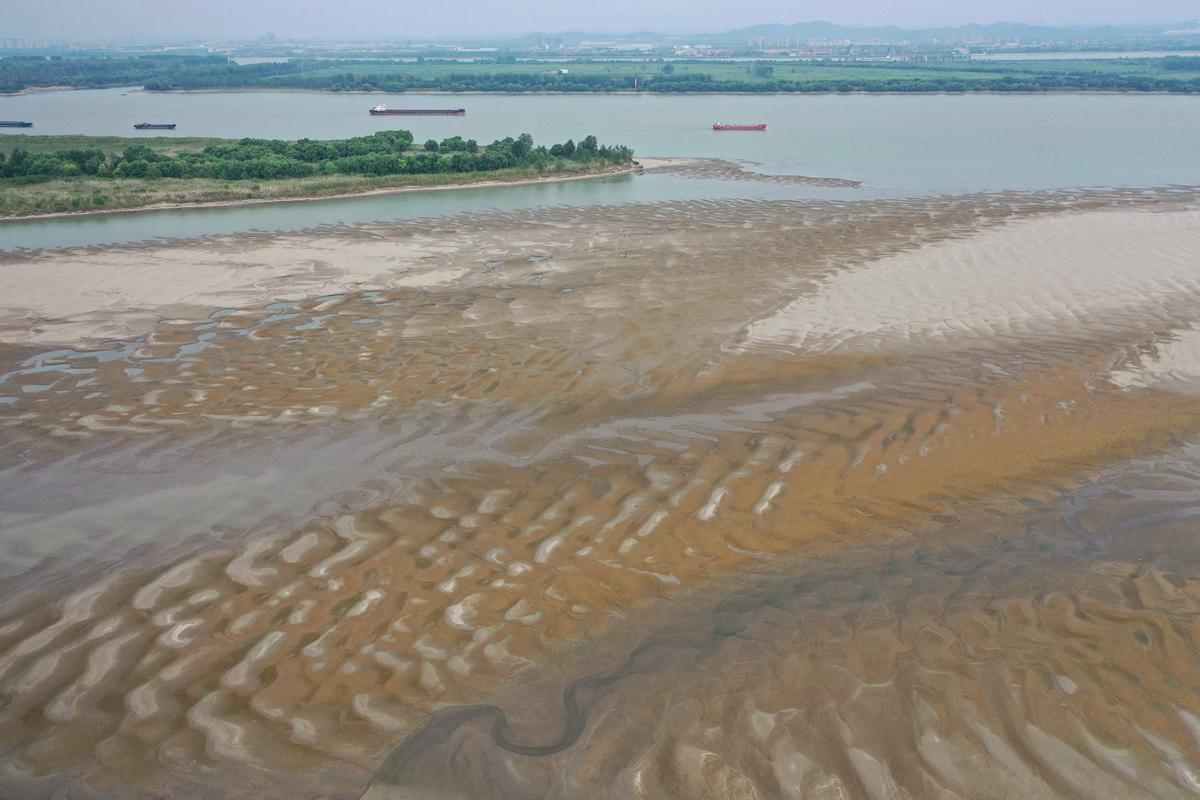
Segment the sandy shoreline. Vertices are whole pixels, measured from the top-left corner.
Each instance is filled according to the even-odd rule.
[[[578,211],[552,210],[475,215],[482,233],[465,234],[432,221],[346,226],[333,230],[231,234],[176,241],[7,254],[0,265],[8,290],[0,308],[0,342],[23,345],[80,344],[135,337],[161,317],[201,319],[218,308],[253,306],[282,300],[358,291],[441,287],[475,274],[477,265],[505,259],[512,248],[504,237],[527,238],[508,226],[514,218],[557,225]],[[1134,292],[1116,269],[1102,271],[1106,290],[1074,288],[1055,292],[1053,305],[1030,302],[1005,279],[991,276],[1001,264],[987,253],[990,240],[1005,259],[1019,256],[1029,276],[1046,274],[1040,259],[1049,258],[1064,286],[1071,286],[1070,268],[1085,253],[1107,265],[1113,259],[1100,257],[1107,251],[1157,253],[1163,282],[1194,280],[1186,256],[1197,211],[1169,215],[1149,214],[1131,208],[1006,224],[989,235],[922,250],[920,256],[844,273],[837,283],[824,286],[818,300],[799,300],[746,328],[746,345],[827,346],[827,341],[844,350],[853,334],[873,341],[888,330],[888,338],[907,345],[943,339],[951,330],[934,322],[951,316],[964,333],[976,328],[998,332],[1010,324],[1048,324],[1092,312],[1078,297],[1106,306]],[[645,172],[703,170],[711,166],[706,160],[658,157],[641,159],[635,169]],[[627,218],[663,213],[653,204],[609,208],[602,229]],[[1163,238],[1138,236],[1134,247],[1116,229],[1140,230],[1148,225]],[[937,301],[910,296],[913,287],[929,283],[940,288]],[[264,202],[303,202],[301,198],[235,202],[208,205],[235,206]],[[784,203],[762,205],[762,214],[803,206]],[[1044,238],[1036,247],[1011,244],[1035,234]],[[875,277],[910,273],[903,286]],[[555,251],[550,239],[532,249],[534,255]],[[1018,200],[984,199],[999,210]],[[1059,254],[1057,240],[1071,243],[1068,251]],[[572,176],[547,180],[577,180],[595,176]],[[966,282],[963,271],[982,276]],[[464,187],[428,187],[426,192]],[[963,319],[964,309],[973,309],[970,321]],[[836,308],[824,308],[836,298]]]
[[[66,85],[59,86],[29,87],[16,92],[6,92],[0,93],[0,97],[12,97],[25,96],[34,94],[58,92],[61,91],[82,91],[87,89],[78,88]],[[106,89],[125,88],[118,86],[100,87]],[[127,87],[139,91],[143,91],[142,87]]]
[[[532,185],[610,177],[637,173],[645,169],[636,162],[634,166],[578,175],[559,175],[506,181],[486,180],[468,183],[433,186],[401,186],[337,194],[202,202],[192,203],[164,203],[129,208],[45,213],[0,218],[0,224],[42,219],[95,217],[105,215],[186,209],[232,207],[341,199],[412,192],[445,191],[494,187]]]

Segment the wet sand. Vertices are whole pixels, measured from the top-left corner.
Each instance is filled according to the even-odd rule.
[[[671,621],[634,643],[598,642],[586,662],[515,687],[500,704],[441,710],[388,759],[365,798],[655,797],[928,798],[1188,797],[1196,795],[1200,705],[1193,688],[1200,676],[1195,640],[1200,611],[1195,515],[1200,463],[1193,452],[1114,470],[1021,514],[983,504],[918,542],[886,548],[849,547],[839,555],[792,566],[787,579],[765,579],[735,590],[698,613],[661,612]]]
[[[769,183],[788,185],[852,188],[860,186],[860,181],[842,178],[819,177],[790,174],[769,174],[753,168],[759,166],[744,161],[745,165],[720,159],[704,158],[676,158],[643,158],[638,160],[645,172],[658,173],[667,173],[690,178]]]
[[[1181,689],[1199,665],[1185,635],[1192,604],[1189,441],[1200,429],[1192,354],[1200,276],[1197,195],[1183,188],[851,202],[698,202],[485,214],[431,221],[7,257],[0,446],[0,787],[19,797],[88,790],[100,796],[357,797],[377,778],[369,796],[586,797],[972,796],[970,775],[990,775],[998,797],[1130,796],[1189,796],[1200,763],[1187,727],[1200,711]],[[1088,631],[1065,629],[1058,607],[1086,606]],[[1128,585],[1160,587],[1133,601]]]

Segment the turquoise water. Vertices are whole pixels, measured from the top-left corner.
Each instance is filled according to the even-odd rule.
[[[234,232],[296,230],[320,226],[444,216],[463,212],[504,211],[550,206],[608,205],[625,203],[708,198],[787,198],[802,194],[794,187],[712,180],[697,180],[664,175],[622,176],[566,182],[444,191],[425,191],[324,200],[210,208],[178,209],[0,223],[0,250],[57,248],[192,237]],[[862,196],[860,191],[841,189],[808,189],[806,195],[839,198]]]
[[[0,97],[0,117],[35,121],[30,133],[136,135],[131,126],[141,120],[177,122],[177,136],[324,138],[351,136],[402,125],[413,130],[418,140],[458,134],[483,141],[527,131],[543,143],[595,134],[601,141],[631,145],[639,155],[703,156],[741,161],[760,171],[851,178],[865,183],[858,196],[899,196],[1074,187],[1200,184],[1200,97],[1153,95],[715,95],[693,96],[615,95],[368,95],[301,93],[156,94],[117,89]],[[840,196],[839,192],[741,182],[695,181],[660,175],[610,180],[226,209],[176,211],[0,225],[0,249],[65,246],[251,230],[295,229],[317,225],[556,204],[580,205],[710,197]],[[465,118],[370,118],[366,109],[380,101],[390,105],[465,106]],[[766,133],[716,133],[710,129],[714,121],[768,123]]]

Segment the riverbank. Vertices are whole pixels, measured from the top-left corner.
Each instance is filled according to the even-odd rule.
[[[98,216],[107,214],[195,208],[228,207],[345,198],[418,191],[436,191],[548,183],[631,174],[643,169],[636,164],[619,166],[579,164],[577,169],[566,169],[540,173],[533,169],[514,169],[480,173],[386,176],[328,176],[270,181],[224,181],[213,179],[128,179],[119,181],[99,179],[66,179],[25,186],[0,187],[0,222],[68,217]]]
[[[257,93],[350,96],[619,96],[696,96],[705,97],[718,96],[755,97],[778,96],[972,96],[1107,95],[1196,96],[1197,91],[1187,90],[1057,88],[1035,89],[914,89],[910,90],[820,89],[804,89],[785,91],[754,91],[723,89],[678,91],[667,91],[623,89],[583,90],[448,90],[444,89],[364,90],[345,90],[263,86],[259,87],[243,87],[151,90],[136,88],[131,91],[154,95],[192,95]],[[111,89],[120,87],[97,87]]]
[[[0,97],[15,97],[43,93],[63,91],[72,91],[99,88],[120,88],[120,85],[116,85],[97,87],[79,87],[68,85],[51,85],[47,86],[34,86],[11,92],[0,92]],[[140,91],[141,86],[129,87]]]
[[[125,88],[132,93],[167,96],[174,95],[238,94],[255,93],[348,96],[651,96],[733,96],[737,97],[794,96],[979,96],[1100,95],[1194,96],[1200,92],[1187,90],[1056,88],[1032,89],[895,90],[834,89],[778,91],[752,91],[720,89],[703,91],[697,90],[682,92],[624,89],[576,91],[554,90],[466,90],[454,91],[442,89],[368,90],[345,90],[266,86],[156,90],[115,85],[90,87],[55,86],[30,88],[16,92],[0,93],[0,98],[13,98],[44,93],[99,91]]]

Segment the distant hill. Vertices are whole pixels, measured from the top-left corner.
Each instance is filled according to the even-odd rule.
[[[1113,41],[1187,37],[1200,39],[1200,20],[1159,25],[1042,26],[1004,22],[935,28],[909,29],[893,26],[857,27],[840,25],[824,21],[814,21],[791,24],[760,24],[723,32],[699,34],[672,35],[647,31],[620,34],[576,31],[556,33],[534,33],[504,42],[509,46],[528,47],[551,41],[567,46],[577,46],[585,42],[600,41],[622,44],[641,43],[678,43],[726,45],[744,45],[751,39],[798,39],[802,41],[841,40],[854,42],[883,41],[937,42],[1009,41],[1033,44],[1038,42]]]
[[[741,43],[757,38],[798,38],[805,41],[828,40],[870,41],[874,40],[927,42],[934,41],[1008,40],[1026,42],[1048,41],[1123,40],[1134,38],[1156,38],[1166,35],[1168,31],[1195,29],[1195,22],[1156,26],[1116,26],[1112,25],[1055,27],[1003,22],[938,28],[906,29],[894,26],[872,27],[849,27],[821,21],[790,24],[755,25],[721,33],[685,37],[690,41],[705,41],[716,44]]]

